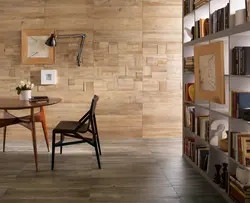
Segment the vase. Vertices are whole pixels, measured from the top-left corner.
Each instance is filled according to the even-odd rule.
[[[19,95],[19,99],[22,100],[29,100],[31,97],[31,90],[22,90]]]

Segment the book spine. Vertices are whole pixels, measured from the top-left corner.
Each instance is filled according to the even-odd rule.
[[[239,75],[242,75],[243,70],[242,67],[243,58],[242,53],[242,48],[240,48],[239,51]]]
[[[233,48],[232,53],[232,68],[231,72],[234,76],[236,74],[236,70],[235,72],[236,68],[236,52],[235,48]]]
[[[246,70],[247,66],[246,65],[247,59],[245,54],[248,52],[244,50],[246,49],[244,48],[242,48],[242,75],[246,75]]]
[[[239,75],[239,52],[238,48],[235,48],[236,53],[235,54],[235,63],[236,61],[235,66],[236,70],[234,71],[236,71],[236,75]]]

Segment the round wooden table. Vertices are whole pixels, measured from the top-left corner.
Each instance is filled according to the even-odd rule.
[[[44,106],[48,106],[56,104],[60,102],[62,100],[59,98],[51,98],[47,101],[32,102],[26,101],[22,101],[17,98],[0,98],[0,110],[4,110],[4,118],[0,118],[0,128],[4,126],[3,152],[4,150],[5,152],[5,145],[7,126],[13,125],[15,124],[19,124],[27,128],[32,131],[32,136],[34,155],[36,170],[37,172],[38,170],[37,148],[36,139],[36,133],[35,122],[41,122],[42,124],[43,129],[46,142],[48,150],[49,152],[49,145],[48,134],[45,116]],[[7,111],[10,110],[22,110],[24,109],[30,109],[30,114],[26,116],[18,117],[15,116],[9,112]],[[33,112],[35,108],[40,108],[40,111],[37,113]]]

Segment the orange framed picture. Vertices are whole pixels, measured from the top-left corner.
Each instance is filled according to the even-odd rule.
[[[50,47],[45,44],[46,41],[52,33],[56,32],[55,31],[50,29],[30,29],[28,30],[22,30],[21,37],[21,63],[24,64],[54,64],[55,62],[55,47]]]
[[[221,104],[225,104],[225,91],[224,68],[224,42],[220,41],[220,42],[211,43],[206,45],[195,46],[194,49],[195,73],[195,97],[199,99]]]

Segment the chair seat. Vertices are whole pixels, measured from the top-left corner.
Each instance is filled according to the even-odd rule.
[[[74,132],[77,127],[80,123],[77,121],[60,121],[57,125],[53,130],[54,132],[63,133],[69,133]],[[86,123],[82,125],[81,128],[78,129],[77,132],[83,133],[87,132],[88,128],[88,123]]]

